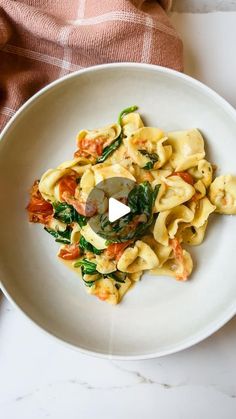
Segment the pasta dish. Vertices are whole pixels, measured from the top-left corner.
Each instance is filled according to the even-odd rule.
[[[63,162],[55,168],[47,170],[40,179],[35,181],[31,189],[28,210],[29,221],[43,224],[45,231],[52,235],[61,246],[57,257],[78,272],[88,293],[96,296],[100,299],[113,304],[119,303],[126,292],[134,283],[139,281],[144,271],[150,271],[157,275],[174,277],[177,281],[187,281],[194,266],[188,246],[200,245],[204,239],[210,215],[214,212],[222,214],[236,214],[236,176],[228,174],[214,177],[215,168],[206,158],[203,136],[196,128],[181,131],[165,132],[160,128],[145,126],[135,105],[121,112],[117,122],[98,129],[80,131],[76,140],[77,147],[72,160]],[[107,189],[99,186],[113,179],[120,179],[111,189],[115,199],[129,207],[130,212],[114,222],[110,222],[108,214],[109,200]]]

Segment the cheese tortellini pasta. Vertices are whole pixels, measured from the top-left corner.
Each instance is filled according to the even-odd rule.
[[[223,214],[236,214],[236,177],[230,174],[214,177],[213,165],[206,159],[204,140],[198,128],[180,131],[165,132],[159,127],[145,127],[135,105],[121,112],[117,122],[98,129],[84,129],[79,132],[76,141],[77,148],[72,159],[64,161],[55,168],[49,169],[32,186],[28,207],[29,221],[42,223],[46,231],[52,235],[60,245],[58,257],[79,274],[88,293],[111,304],[118,304],[130,288],[142,278],[143,273],[150,272],[156,276],[161,275],[172,277],[179,281],[187,281],[193,269],[193,262],[189,249],[185,250],[184,245],[193,246],[201,244],[204,239],[211,214],[215,212]],[[109,196],[129,207],[129,213],[111,223],[109,216]],[[119,179],[115,184],[107,181],[114,178]],[[103,189],[99,186],[103,182],[107,186]],[[93,199],[88,198],[93,194]]]
[[[189,201],[193,196],[195,194],[195,190],[193,186],[189,184],[179,176],[174,174],[162,179],[160,186],[159,192],[156,199],[154,207],[155,212],[159,213],[160,212],[165,211],[178,206],[185,202]],[[160,181],[155,180],[154,184],[156,184]]]
[[[170,144],[172,148],[172,154],[170,158],[170,162],[174,170],[178,171],[182,171],[188,169],[197,165],[199,161],[205,157],[204,142],[203,138],[200,132],[196,129],[193,129],[185,131],[168,132],[168,144]]]
[[[158,266],[158,258],[154,251],[151,248],[151,247],[144,242],[137,240],[134,246],[126,248],[120,258],[117,264],[117,267],[121,272],[134,273],[145,270],[152,269]]]
[[[216,207],[216,211],[222,214],[236,214],[236,176],[228,175],[220,176],[215,179],[210,186],[209,197],[211,201]]]

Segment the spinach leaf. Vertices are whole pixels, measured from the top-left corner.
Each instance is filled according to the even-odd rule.
[[[153,194],[154,192],[149,182],[145,180],[145,182],[135,186],[130,192],[128,196],[128,205],[133,213],[140,214],[144,214],[148,216],[150,216],[152,211],[153,203]]]
[[[147,162],[145,166],[144,165],[143,169],[148,170],[149,170],[153,169],[154,165],[154,162],[150,161],[151,162]]]
[[[130,208],[132,213],[137,213],[139,210],[139,195],[140,185],[136,185],[129,193],[128,195],[128,199],[127,204],[129,208]]]
[[[109,156],[111,154],[117,149],[118,149],[121,144],[122,140],[121,134],[116,140],[111,143],[111,144],[104,148],[102,155],[98,157],[96,162],[99,163],[101,163],[105,161]]]
[[[137,185],[134,195],[128,196],[128,206],[133,206],[133,211],[139,214],[145,214],[147,218],[147,222],[142,222],[137,225],[134,231],[130,231],[125,237],[126,241],[143,235],[147,229],[152,224],[153,220],[153,208],[160,186],[161,185],[156,185],[153,191],[149,182],[147,181]],[[130,203],[129,201],[130,196]]]
[[[76,215],[75,220],[79,225],[81,227],[85,226],[87,223],[87,218],[84,216],[83,216],[76,212]]]
[[[143,155],[144,155],[150,159],[150,161],[142,168],[148,170],[149,170],[153,169],[154,165],[155,162],[159,160],[159,156],[155,153],[149,153],[145,150],[139,150],[139,152]]]
[[[114,272],[107,274],[107,277],[114,279],[115,281],[121,283],[125,283],[126,273],[121,272],[117,271],[115,272]]]
[[[96,269],[96,264],[86,259],[82,259],[74,263],[74,267],[77,268],[77,267],[81,267],[81,272],[83,281],[86,286],[90,287],[99,279],[95,279],[85,280],[84,276],[87,275],[97,275],[97,274],[101,275]]]
[[[69,244],[70,244],[71,230],[71,229],[67,227],[68,228],[64,231],[56,231],[52,229],[45,227],[44,228],[45,232],[46,231],[54,237],[55,237],[56,240],[55,241],[60,243]]]
[[[70,205],[64,202],[55,202],[53,203],[54,213],[54,218],[55,218],[67,224],[68,224],[72,223],[75,219],[75,209]]]
[[[126,108],[120,112],[118,119],[118,122],[121,126],[122,119],[124,115],[125,117],[125,115],[133,112],[137,110],[138,108],[138,106],[134,105],[132,106],[131,106],[127,108]]]
[[[102,250],[97,249],[96,247],[91,244],[82,236],[81,237],[79,243],[79,245],[80,249],[84,251],[88,251],[98,255],[101,254]]]
[[[110,224],[108,216],[108,213],[104,213],[106,214],[102,214],[100,217],[100,221],[101,229],[103,230]]]
[[[120,231],[124,228],[125,228],[128,223],[132,220],[133,216],[131,213],[128,213],[128,214],[119,219],[111,224],[111,230],[116,233]]]
[[[139,185],[140,186],[139,195],[139,212],[148,216],[149,217],[150,217],[152,213],[153,201],[153,190],[150,183],[147,180]]]
[[[155,153],[150,153],[145,150],[139,150],[139,152],[143,155],[147,156],[151,160],[154,162],[158,161],[159,160],[159,156]]]
[[[81,228],[82,227],[87,224],[87,218],[83,216],[78,213],[73,206],[68,204],[64,202],[55,202],[53,203],[54,213],[54,218],[55,218],[67,224],[69,224],[73,222],[78,222]]]
[[[83,268],[83,270],[84,274],[88,274],[90,275],[97,274],[98,272],[96,269],[96,264],[86,259],[81,259],[83,260],[79,260],[73,264],[75,268],[79,267]]]
[[[82,259],[74,263],[74,267],[77,268],[77,267],[81,267],[82,278],[86,286],[91,287],[97,281],[103,278],[110,278],[114,280],[115,282],[120,283],[124,283],[125,281],[126,273],[125,273],[118,271],[111,273],[107,274],[103,274],[99,273],[96,269],[96,264],[86,259]],[[85,280],[84,276],[86,275],[99,275],[99,278],[95,279]]]
[[[118,138],[109,145],[106,147],[104,149],[101,156],[98,157],[96,163],[101,163],[105,161],[114,151],[118,149],[122,142],[122,133],[121,133]],[[120,112],[118,119],[118,122],[121,126],[121,123],[123,116],[129,113],[136,111],[139,108],[136,106],[132,106],[130,107],[125,109]]]
[[[152,206],[154,206],[156,198],[157,198],[158,193],[161,186],[160,184],[159,184],[155,186],[154,189],[152,199]]]
[[[82,278],[85,285],[85,286],[90,287],[92,287],[95,283],[97,280],[98,279],[92,280],[88,280],[90,281],[85,280],[84,277],[83,267],[81,267]]]

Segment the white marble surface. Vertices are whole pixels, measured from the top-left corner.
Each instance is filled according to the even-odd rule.
[[[0,296],[0,418],[5,419],[41,419],[45,418],[60,419],[91,419],[146,418],[171,419],[236,419],[236,317],[218,332],[208,339],[192,348],[177,354],[155,360],[135,362],[116,362],[88,357],[59,344],[33,326],[27,319],[8,303],[4,297]],[[235,82],[236,66],[235,51],[236,29],[236,14],[228,7],[228,12],[206,13],[173,13],[172,19],[182,36],[185,44],[186,72],[205,82],[219,92],[236,107],[236,86]],[[236,1],[215,1],[223,7]],[[196,4],[206,5],[207,1],[192,1],[195,5],[192,11],[196,11]],[[183,4],[188,2],[178,1]]]

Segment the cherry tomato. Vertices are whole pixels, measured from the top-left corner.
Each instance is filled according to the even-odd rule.
[[[73,198],[70,197],[68,192],[66,191],[65,191],[62,196],[62,198],[67,204],[72,205],[79,214],[85,216],[90,217],[96,214],[97,212],[97,208],[96,204],[91,201],[91,200],[86,202],[88,203],[82,202],[80,201],[72,197]]]
[[[193,175],[191,175],[187,172],[175,172],[170,176],[178,176],[182,178],[185,182],[191,185],[194,185],[194,180],[192,176]]]
[[[183,254],[183,248],[182,248],[180,243],[179,242],[175,237],[174,239],[170,240],[170,243],[173,249],[174,255],[176,259],[182,267],[182,272],[177,275],[176,274],[176,279],[179,280],[183,280],[183,281],[187,280],[189,274],[186,267]]]
[[[103,146],[106,141],[107,141],[107,137],[103,136],[101,136],[94,139],[92,138],[83,138],[79,141],[78,146],[78,150],[75,152],[74,157],[77,157],[82,156],[87,157],[90,155],[94,157],[97,157],[101,155],[103,151]]]
[[[30,222],[41,223],[46,224],[52,216],[53,212],[53,208],[51,204],[43,198],[39,190],[38,191],[38,186],[39,182],[37,180],[33,185],[31,189],[30,195],[31,195],[29,204],[28,204],[26,208],[28,212]]]
[[[38,213],[48,213],[49,216],[52,212],[52,205],[48,202],[43,199],[41,199],[33,198],[28,205],[27,208],[28,211]]]
[[[130,240],[122,243],[113,243],[109,245],[105,252],[106,256],[109,258],[114,258],[115,260],[119,260],[125,249],[125,248],[129,246],[129,245],[132,241]]]
[[[78,247],[79,246],[75,244],[71,244],[69,245],[65,245],[65,247],[61,249],[58,255],[61,258],[65,260],[73,260],[77,259],[80,255],[80,251]]]
[[[74,176],[69,175],[64,177],[59,181],[59,193],[61,198],[63,196],[61,195],[65,192],[67,192],[69,196],[74,196],[76,187],[77,187],[77,184]]]

